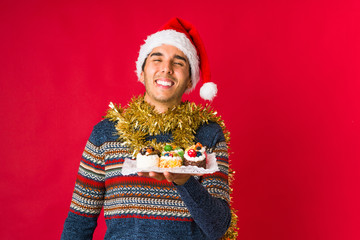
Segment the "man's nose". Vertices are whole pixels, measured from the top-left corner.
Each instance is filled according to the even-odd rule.
[[[173,69],[172,64],[170,61],[164,61],[162,65],[162,72],[167,74],[171,74],[173,73]]]

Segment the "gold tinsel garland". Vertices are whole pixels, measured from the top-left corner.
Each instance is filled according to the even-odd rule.
[[[172,145],[179,147],[186,148],[194,143],[196,130],[202,125],[209,122],[215,122],[220,125],[224,133],[228,145],[230,140],[229,134],[223,121],[220,116],[207,105],[204,107],[188,101],[181,104],[170,109],[165,113],[159,113],[155,111],[154,107],[146,103],[143,96],[133,97],[127,108],[122,108],[121,105],[117,106],[110,102],[110,107],[105,117],[112,121],[116,122],[115,126],[119,136],[119,140],[131,148],[134,156],[139,150],[145,146],[150,145],[161,152],[166,143],[159,143],[154,139],[150,141],[146,141],[146,136],[154,136],[163,133],[171,133],[173,140]],[[237,239],[237,217],[234,209],[232,207],[232,219],[230,227],[222,239]],[[229,187],[233,179],[234,172],[229,167]]]

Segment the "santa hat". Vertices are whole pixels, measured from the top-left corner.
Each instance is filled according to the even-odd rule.
[[[141,75],[143,65],[146,59],[153,49],[164,44],[174,46],[181,50],[189,60],[191,71],[192,87],[185,92],[188,93],[192,91],[196,86],[200,79],[200,71],[201,73],[201,77],[204,83],[200,90],[200,95],[203,99],[211,101],[217,94],[217,88],[216,84],[210,81],[210,72],[208,58],[204,46],[196,29],[192,24],[179,18],[173,18],[157,32],[147,37],[144,44],[140,48],[138,59],[136,63],[136,72],[139,79]]]

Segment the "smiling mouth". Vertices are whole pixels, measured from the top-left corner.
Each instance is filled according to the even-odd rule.
[[[168,79],[158,79],[155,81],[157,85],[161,87],[168,88],[172,87],[174,84],[174,82]]]

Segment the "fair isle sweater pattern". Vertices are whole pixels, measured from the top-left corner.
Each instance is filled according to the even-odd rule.
[[[128,147],[117,140],[115,133],[114,123],[104,120],[94,128],[93,132],[86,145],[82,156],[71,203],[70,212],[86,218],[97,218],[103,207],[105,218],[107,222],[117,219],[147,219],[163,221],[182,222],[193,222],[194,220],[186,203],[186,196],[181,196],[177,187],[172,183],[165,181],[160,181],[150,178],[139,177],[135,174],[124,177],[121,173],[122,166],[125,158],[132,158],[131,153]],[[208,147],[208,151],[216,154],[217,161],[220,171],[213,174],[205,175],[196,179],[207,191],[211,196],[223,200],[227,203],[230,202],[228,180],[228,159],[227,146],[220,127],[216,124],[212,123],[198,130],[195,138],[204,145]],[[171,135],[165,135],[155,136],[159,141],[171,141]],[[209,139],[209,134],[214,136]]]

